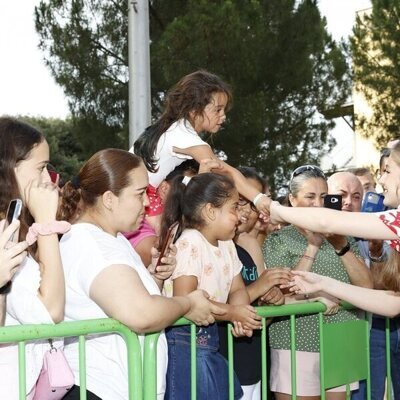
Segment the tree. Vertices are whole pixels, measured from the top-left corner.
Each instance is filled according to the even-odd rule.
[[[334,122],[324,120],[319,112],[343,103],[350,92],[348,68],[343,51],[326,32],[326,20],[320,16],[316,0],[221,1],[199,0],[152,0],[150,6],[151,65],[153,117],[157,117],[162,109],[162,101],[167,90],[184,75],[198,68],[204,68],[220,75],[232,85],[234,93],[234,107],[228,115],[229,120],[224,131],[210,139],[217,151],[223,149],[231,165],[252,165],[269,177],[273,188],[283,184],[290,170],[301,163],[318,162],[320,156],[330,149],[333,142],[328,133]],[[110,141],[122,145],[126,144],[128,111],[127,70],[127,23],[125,2],[84,0],[49,0],[40,4],[36,11],[36,26],[41,39],[40,45],[57,82],[61,84],[70,100],[71,109],[74,116],[91,121],[108,130],[102,145]]]
[[[356,123],[361,133],[368,137],[373,137],[379,145],[384,145],[389,140],[395,137],[399,137],[400,113],[400,61],[398,55],[400,51],[400,2],[396,0],[372,0],[372,14],[366,14],[357,17],[351,43],[354,67],[354,78],[356,90],[362,93],[373,111],[371,116],[360,115],[356,116]]]
[[[20,116],[19,118],[36,127],[39,131],[43,133],[50,147],[50,162],[55,168],[64,182],[70,179],[77,174],[81,165],[85,160],[86,156],[82,152],[82,147],[77,139],[72,120],[63,120],[50,118],[38,117]]]

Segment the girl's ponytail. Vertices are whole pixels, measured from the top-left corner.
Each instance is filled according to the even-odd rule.
[[[167,233],[169,228],[173,223],[178,222],[179,226],[178,232],[176,238],[178,238],[184,228],[183,210],[182,208],[184,200],[184,194],[186,189],[186,185],[182,181],[184,177],[183,175],[179,175],[172,179],[167,199],[164,207],[164,211],[161,224],[161,230],[159,244],[159,250],[162,246],[162,245],[167,238]]]
[[[80,200],[81,200],[81,196],[80,189],[74,184],[70,180],[62,187],[62,193],[60,206],[58,211],[57,220],[64,220],[72,223],[76,220],[78,212]]]

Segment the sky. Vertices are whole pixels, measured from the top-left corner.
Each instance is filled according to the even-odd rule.
[[[0,115],[26,115],[65,118],[68,114],[68,105],[62,89],[57,85],[52,77],[49,69],[45,66],[42,53],[38,48],[39,38],[35,31],[34,24],[34,7],[39,4],[39,0],[0,0],[0,54],[2,55],[0,65]],[[319,0],[321,13],[327,17],[328,29],[335,39],[339,39],[350,34],[355,18],[355,11],[370,7],[370,0]]]

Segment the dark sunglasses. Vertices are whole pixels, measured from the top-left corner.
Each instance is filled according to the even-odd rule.
[[[291,181],[296,177],[302,174],[307,171],[312,171],[318,176],[322,178],[326,179],[325,175],[321,168],[318,167],[313,165],[304,165],[297,168],[292,172],[290,180]]]

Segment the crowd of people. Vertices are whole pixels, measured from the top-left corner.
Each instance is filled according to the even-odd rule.
[[[291,172],[288,195],[278,201],[272,200],[267,181],[252,167],[235,168],[217,158],[212,148],[198,136],[203,132],[216,133],[225,121],[232,98],[230,87],[214,74],[201,70],[185,76],[167,93],[163,115],[139,137],[131,151],[108,148],[95,153],[72,179],[61,185],[51,180],[48,169],[51,157],[46,139],[39,130],[15,118],[0,116],[0,217],[0,315],[1,325],[44,324],[110,317],[120,321],[138,334],[143,344],[144,333],[161,331],[157,352],[157,393],[158,399],[190,399],[190,330],[187,326],[169,327],[182,315],[196,324],[197,358],[197,399],[228,399],[227,341],[225,329],[218,321],[230,321],[234,338],[234,399],[252,400],[261,399],[261,319],[256,312],[256,305],[277,305],[319,301],[326,305],[325,323],[334,323],[358,319],[359,313],[339,309],[340,298],[373,313],[371,335],[372,398],[382,400],[385,386],[384,343],[384,316],[396,317],[400,312],[400,215],[396,209],[400,204],[400,143],[384,150],[380,163],[380,181],[388,210],[377,214],[360,212],[364,193],[376,191],[375,177],[365,168],[335,173],[327,177],[317,165],[302,165]],[[124,400],[128,398],[126,346],[117,333],[89,336],[86,342],[87,396],[89,400]],[[296,319],[297,393],[302,400],[320,398],[318,316],[308,315]],[[271,364],[269,388],[277,400],[288,400],[292,393],[290,369],[290,330],[288,318],[270,320],[269,339]],[[8,344],[0,347],[0,398],[18,399],[18,345]],[[35,341],[26,346],[26,390],[28,399],[35,399],[36,386],[49,341]],[[63,348],[75,378],[75,384],[63,399],[79,399],[79,344],[76,338],[54,341],[54,347]],[[391,324],[393,392],[400,400],[400,358],[398,352],[398,319],[393,317]],[[10,200],[22,199],[23,209],[19,219],[4,221]],[[341,195],[341,211],[329,210],[323,207],[326,195]],[[173,224],[179,224],[176,239],[163,254],[159,254]],[[346,387],[336,387],[327,391],[328,400],[345,399]],[[353,382],[350,387],[356,400],[365,398],[365,383]]]

